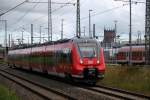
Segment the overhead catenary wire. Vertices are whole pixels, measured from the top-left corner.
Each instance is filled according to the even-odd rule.
[[[91,16],[95,16],[103,14],[111,11],[119,9],[127,5],[121,5],[123,6],[114,7],[100,12],[93,14],[91,14]],[[81,21],[88,19],[88,16],[84,17],[83,18],[82,16]],[[32,23],[35,21],[39,20],[40,18],[45,17],[43,16],[41,17],[40,17],[32,21]],[[20,29],[20,27],[14,30],[14,31],[18,29]],[[64,26],[66,25],[68,24],[64,24]],[[73,21],[71,24],[74,23]],[[53,10],[52,12],[54,12]],[[26,23],[25,25],[27,25]],[[58,10],[59,10],[59,9],[58,8]],[[56,11],[56,10],[55,9],[55,11]],[[47,23],[47,22],[46,21],[46,23]],[[54,28],[54,27],[53,26],[53,28]]]
[[[71,4],[75,5],[75,3],[67,2],[69,3],[62,3],[54,2],[50,2],[53,4]],[[28,1],[28,3],[49,3],[47,2],[38,2]]]
[[[97,16],[97,15],[100,15],[114,10],[116,10],[118,9],[125,6],[126,5],[118,6],[118,7],[114,7],[115,8],[107,9],[107,10],[99,12],[98,13],[93,14],[91,16]],[[88,16],[86,17],[81,18],[81,20],[85,20],[85,19],[88,19]],[[39,20],[39,19],[42,18],[41,16],[41,17],[34,20],[32,22]],[[52,11],[55,12],[60,9],[57,9],[56,11]],[[60,7],[61,8],[62,6]],[[24,24],[27,25],[27,24]],[[64,26],[66,26],[64,25]],[[44,16],[43,17],[44,17]],[[73,22],[74,23],[74,22]],[[18,29],[19,29],[19,28]]]
[[[18,29],[22,26],[25,26],[29,24],[37,21],[41,19],[41,18],[48,17],[44,15],[42,16],[41,16],[37,18],[30,22],[30,23],[19,26],[19,28],[15,28],[13,31],[13,32]],[[66,4],[65,4],[61,6],[60,7],[53,10],[52,11],[53,14],[55,12],[66,6],[68,5]],[[17,20],[15,24],[19,23],[18,22]],[[68,3],[72,2],[70,1],[68,2],[66,3]],[[22,21],[23,18],[20,17]],[[13,26],[15,26],[14,23]],[[38,3],[38,2],[37,1],[37,3]]]
[[[68,5],[66,4],[68,4],[72,1],[68,2],[67,3],[63,5],[58,8],[55,9],[51,12],[53,13],[57,11],[66,6]],[[15,24],[16,24],[22,20],[23,18],[24,16],[25,18],[26,13],[23,17],[21,16],[19,20],[17,20]],[[44,17],[46,17],[44,16],[46,15],[42,16],[32,21],[33,22],[34,22]],[[18,28],[13,30],[14,31],[20,28],[21,26]],[[27,24],[23,25],[22,26],[24,26],[29,25]],[[15,26],[13,23],[12,25]],[[38,3],[40,2],[35,2]],[[11,26],[11,25],[10,25],[10,26]]]
[[[11,11],[15,9],[20,6],[26,2],[28,1],[26,0],[25,1],[12,8],[11,8],[4,12],[0,14],[0,16],[2,16]]]
[[[111,11],[119,9],[125,6],[126,5],[121,5],[123,6],[119,6],[108,9],[94,14],[91,14],[91,17],[103,14],[108,12],[112,12]],[[84,17],[82,17],[81,20],[88,19],[90,17],[88,16]]]
[[[14,23],[7,27],[15,26],[14,25],[19,23],[19,22],[25,18],[25,16],[29,14],[33,9],[37,7],[38,3],[34,4],[32,8],[28,9],[23,15],[23,16],[20,17],[16,22],[17,23]]]

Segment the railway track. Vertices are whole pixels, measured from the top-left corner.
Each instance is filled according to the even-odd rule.
[[[150,96],[148,96],[141,94],[131,92],[123,90],[110,87],[102,86],[99,85],[95,87],[106,89],[110,89],[109,90],[121,93],[123,93],[124,95],[122,95],[123,98],[124,96],[125,95],[127,95],[125,97],[128,99],[145,99],[150,100]]]
[[[94,94],[95,97],[99,95],[110,98],[111,100],[114,99],[114,100],[119,99],[137,100],[150,100],[150,96],[146,96],[141,94],[138,94],[122,90],[118,89],[110,88],[111,87],[99,86],[92,86],[92,87],[90,86],[73,83],[67,82],[62,80],[60,81],[64,83],[66,84],[73,85],[71,86],[78,88],[76,89],[80,89],[78,91],[82,92],[80,91],[88,92],[90,94]],[[43,87],[41,88],[45,87],[43,88],[51,92],[55,93],[55,95],[59,95],[57,96],[62,98],[61,100],[65,99],[69,99],[73,100],[78,99],[80,98],[78,97],[75,98],[70,95],[67,95],[67,93],[64,94],[57,91],[56,90],[58,89],[54,90],[49,89],[51,90],[48,89],[50,88],[43,86],[41,85],[43,84],[36,83],[34,80],[32,83],[37,86],[39,86],[39,85]],[[0,70],[0,75],[1,73],[2,72],[8,74],[15,77],[21,78],[21,77],[15,74],[13,75],[14,74],[6,71],[8,70]],[[55,79],[53,80],[59,81],[61,80],[59,79]],[[30,82],[29,80],[25,79],[22,80],[28,81]],[[7,66],[4,65],[6,69]],[[93,99],[96,100],[100,100],[98,99]],[[87,99],[85,100],[89,100],[91,99]],[[44,75],[43,78],[45,78]],[[86,92],[85,94],[87,95]],[[41,76],[40,74],[39,76]]]
[[[30,80],[28,80],[19,76],[16,75],[8,72],[8,71],[0,69],[0,75],[14,82],[27,89],[39,96],[43,98],[43,99],[50,100],[76,100],[76,99],[70,96],[59,91],[57,91],[53,89],[47,88],[49,87],[43,86],[43,85]]]
[[[126,91],[124,90],[112,88],[103,86],[95,86],[93,87],[84,87],[84,88],[92,91],[96,93],[101,93],[109,96],[117,99],[134,100],[150,100],[150,96],[148,96],[144,95],[131,92]]]

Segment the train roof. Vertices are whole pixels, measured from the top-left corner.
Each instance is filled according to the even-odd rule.
[[[144,45],[140,45],[138,46],[137,44],[136,46],[132,46],[132,51],[144,51],[145,50],[145,46]],[[120,48],[118,48],[118,51],[122,52],[120,51],[124,52],[128,52],[130,50],[130,46],[124,46]]]
[[[37,43],[38,44],[33,44],[27,45],[29,44],[18,45],[12,48],[9,49],[11,50],[22,49],[26,48],[37,47],[50,45],[54,45],[57,44],[71,42],[69,41],[76,42],[88,42],[86,43],[92,42],[96,42],[96,39],[85,37],[77,38],[79,37],[73,37],[75,38],[67,39],[68,38],[58,40],[56,41],[46,42],[41,44]]]
[[[10,50],[21,49],[34,47],[44,46],[49,45],[54,45],[55,44],[68,42],[72,39],[61,39],[56,41],[45,42],[40,44],[40,43],[31,44],[27,44],[17,45],[9,49],[12,49]]]

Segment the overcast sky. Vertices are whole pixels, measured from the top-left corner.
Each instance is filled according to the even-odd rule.
[[[88,36],[89,32],[88,31],[88,15],[89,9],[90,9],[94,10],[91,12],[92,17],[91,18],[91,22],[92,24],[96,24],[96,35],[101,36],[103,36],[104,27],[109,28],[114,28],[114,20],[117,20],[117,34],[120,34],[122,40],[128,40],[129,26],[129,7],[128,3],[124,2],[117,1],[111,0],[80,0],[81,6],[81,29],[83,33],[83,28],[85,25],[86,29],[86,35]],[[46,3],[31,3],[24,3],[24,4],[18,7],[12,11],[4,15],[0,18],[2,20],[7,20],[8,22],[8,34],[12,34],[14,40],[21,38],[21,32],[24,27],[24,42],[28,42],[28,37],[30,37],[30,28],[31,24],[34,24],[34,36],[39,36],[39,27],[42,26],[42,35],[46,37],[47,37],[47,22],[48,24],[47,17],[47,10],[48,8]],[[65,38],[69,38],[74,37],[76,29],[76,6],[71,5],[67,5],[59,10],[59,8],[64,5],[53,4],[52,6],[53,12],[52,16],[53,22],[53,40],[59,39],[60,37],[61,25],[61,20],[64,19],[64,36]],[[139,30],[142,34],[142,38],[143,38],[145,27],[145,4],[132,4],[132,27],[133,39],[137,39],[137,33]],[[2,13],[15,6],[24,1],[25,0],[0,0],[0,13]],[[0,44],[4,44],[4,23],[0,21]],[[52,0],[52,2],[65,3],[76,3],[76,0]],[[29,0],[32,1],[39,1],[43,2],[48,0]],[[38,39],[34,39],[34,42],[38,42],[40,40]],[[137,1],[141,1],[145,2],[145,0],[135,0]],[[99,39],[102,40],[102,38]]]

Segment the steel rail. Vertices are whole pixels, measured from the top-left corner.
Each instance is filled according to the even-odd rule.
[[[40,91],[36,91],[36,89],[32,89],[32,88],[27,86],[26,84],[22,84],[22,83],[17,81],[16,79],[18,79],[22,81],[24,83],[28,82],[26,83],[31,84],[35,86],[36,87],[43,89],[43,91],[46,91],[57,95],[65,99],[73,100],[77,100],[77,99],[72,97],[69,95],[62,93],[61,92],[47,87],[39,83],[29,80],[17,75],[11,73],[5,70],[0,69],[0,75],[20,85],[21,85],[21,86],[26,88],[34,93],[35,93],[41,97],[47,100],[51,100],[51,98],[44,94],[44,96],[42,92],[41,94]],[[48,94],[47,92],[46,94]]]
[[[137,94],[139,93],[130,92],[125,90],[109,87],[99,85],[93,86],[92,87],[88,85],[84,85],[79,83],[78,85],[78,83],[74,83],[73,81],[73,83],[69,81],[69,82],[65,80],[60,80],[62,81],[61,82],[69,84],[73,86],[76,86],[82,89],[88,90],[92,92],[100,94],[104,94],[105,95],[113,98],[114,96],[114,98],[123,99],[133,100],[137,99],[144,100],[150,100],[150,96],[147,96],[143,94]],[[54,79],[52,80],[60,81],[59,79]]]
[[[114,91],[123,93],[131,95],[136,96],[141,98],[150,99],[150,96],[142,94],[136,93],[129,91],[131,92],[124,90],[115,88],[103,86],[101,85],[96,85],[96,87],[101,88],[108,89]]]
[[[114,97],[121,99],[134,100],[138,100],[136,99],[143,100],[150,100],[150,96],[142,95],[144,94],[139,94],[127,91],[119,89],[109,87],[96,85],[97,86],[91,87],[82,87],[88,90],[90,90],[94,92],[103,94]]]

